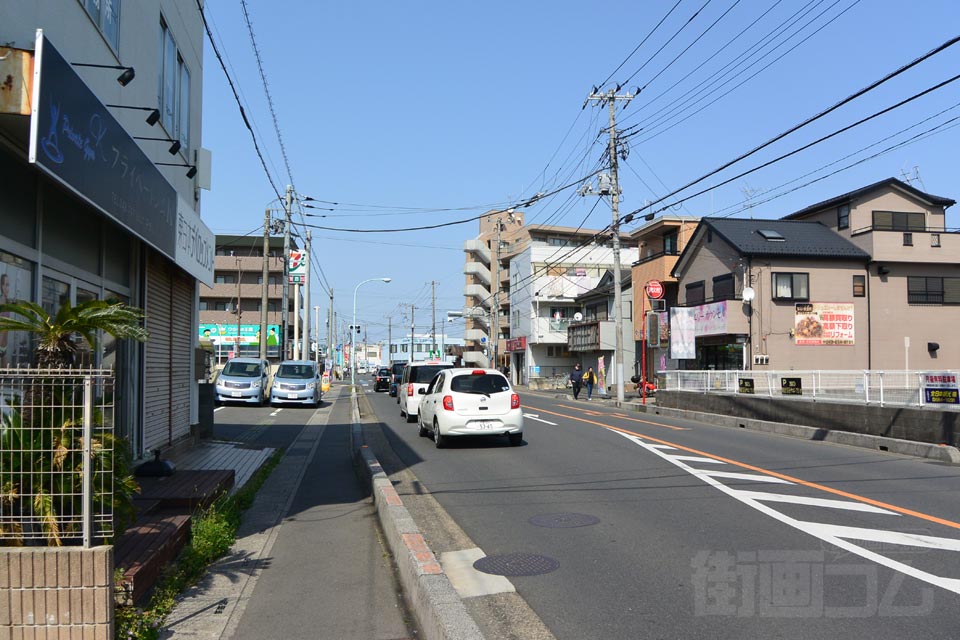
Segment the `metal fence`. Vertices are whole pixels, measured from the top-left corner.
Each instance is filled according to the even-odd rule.
[[[96,540],[113,537],[115,448],[114,429],[114,372],[102,369],[53,369],[0,369],[0,545],[36,544],[82,544],[89,548]]]
[[[926,376],[932,372],[899,370],[887,371],[851,371],[829,370],[797,371],[717,370],[679,371],[658,371],[658,385],[661,389],[705,393],[742,393],[790,398],[801,397],[868,404],[914,406],[930,404],[925,394]],[[955,382],[958,378],[958,371],[937,371],[952,376]],[[956,409],[959,405],[936,403],[938,407]]]

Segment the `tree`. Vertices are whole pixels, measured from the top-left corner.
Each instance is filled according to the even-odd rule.
[[[53,317],[35,302],[19,301],[0,305],[0,332],[11,331],[31,332],[37,336],[37,363],[40,368],[63,368],[72,366],[82,345],[72,337],[77,333],[92,349],[96,344],[96,333],[102,331],[118,339],[131,339],[142,342],[147,339],[147,332],[142,325],[143,313],[140,309],[117,302],[93,300],[73,306],[67,301]]]

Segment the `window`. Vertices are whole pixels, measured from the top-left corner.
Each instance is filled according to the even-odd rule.
[[[909,232],[905,232],[903,235],[903,246],[913,246],[913,233]]]
[[[704,280],[686,285],[686,304],[691,305],[702,304],[705,300],[705,285]]]
[[[734,281],[733,274],[727,274],[713,278],[713,299],[714,301],[735,299]]]
[[[838,229],[847,229],[849,226],[849,204],[845,204],[838,207],[837,212],[837,221]]]
[[[210,304],[210,310],[219,311],[231,311],[232,309],[229,301],[215,301]]]
[[[236,284],[237,278],[236,274],[215,274],[215,284]]]
[[[563,358],[570,357],[570,353],[568,349],[567,345],[547,345],[546,350],[546,355],[549,357]]]
[[[951,305],[960,304],[960,278],[954,277],[908,277],[908,304],[947,304]]]
[[[809,300],[809,276],[805,273],[773,273],[773,298],[776,300],[799,300],[804,301]]]
[[[931,247],[941,247],[940,233],[934,233],[930,235]]]
[[[865,297],[866,283],[866,276],[862,275],[853,275],[853,297]]]
[[[280,303],[273,301],[268,301],[267,306],[267,312],[274,312],[279,311]],[[258,300],[256,309],[258,312],[262,310],[262,302]]]
[[[679,253],[678,246],[678,232],[675,230],[664,235],[663,240],[664,253],[668,255],[676,255]]]
[[[270,286],[279,284],[279,275],[268,275],[268,281],[267,281]],[[263,282],[263,278],[262,273],[257,275],[257,284],[262,286]]]
[[[178,50],[172,35],[165,22],[161,18],[160,27],[160,63],[158,87],[158,106],[161,113],[161,121],[171,138],[180,140],[184,154],[189,150],[190,116],[190,86],[191,74]]]
[[[199,309],[200,311],[204,311],[208,310],[208,301],[206,300],[200,300],[199,303]]]
[[[119,19],[121,0],[82,0],[81,4],[102,33],[104,37],[115,52],[118,51]]]
[[[924,213],[907,212],[873,211],[873,230],[901,231],[925,231],[925,217]]]

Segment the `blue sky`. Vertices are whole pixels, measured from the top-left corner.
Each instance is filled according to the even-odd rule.
[[[307,210],[307,224],[348,229],[405,228],[459,220],[560,187],[590,173],[602,159],[607,110],[583,103],[593,85],[643,91],[618,114],[618,127],[629,134],[629,156],[621,166],[622,213],[645,206],[839,101],[959,34],[960,6],[954,0],[738,0],[684,0],[610,1],[601,6],[569,1],[468,3],[427,1],[400,3],[287,1],[282,4],[246,1],[291,171],[289,175],[261,82],[241,4],[233,0],[207,0],[206,14],[264,153],[272,179],[281,191],[292,180],[299,194],[338,203],[334,211]],[[947,121],[960,115],[960,80],[804,152],[670,208],[675,214],[747,216],[745,194],[754,193],[753,217],[776,217],[886,177],[919,174],[918,189],[960,200],[955,154],[960,130]],[[417,332],[429,331],[431,281],[437,281],[437,317],[463,306],[463,242],[479,233],[477,221],[430,231],[361,234],[314,229],[314,245],[326,282],[311,288],[312,303],[327,308],[326,286],[333,286],[339,318],[350,318],[355,284],[367,278],[389,276],[394,282],[364,284],[358,296],[358,316],[372,341],[386,338],[387,317],[392,316],[395,338],[408,323],[397,303],[416,303]],[[204,54],[203,146],[213,151],[212,191],[203,194],[202,217],[216,233],[260,233],[264,209],[275,197],[221,69],[207,41]],[[679,195],[697,192],[850,124],[954,76],[960,69],[959,43],[833,113]],[[601,228],[611,222],[609,204],[575,195],[572,187],[525,209],[527,222]],[[841,168],[938,126],[932,134],[830,176]],[[720,84],[764,55],[769,55],[726,84]],[[452,335],[463,335],[461,323],[448,326]],[[960,227],[951,210],[947,226]],[[663,25],[638,46],[665,15]]]

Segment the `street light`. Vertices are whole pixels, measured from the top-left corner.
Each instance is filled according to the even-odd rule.
[[[376,281],[380,281],[388,284],[392,279],[388,277],[382,277],[380,278],[373,278],[362,281],[356,285],[353,300],[353,321],[350,332],[351,338],[350,344],[351,350],[351,386],[355,386],[356,359],[355,344],[355,335],[357,331],[356,320],[356,308],[357,292],[360,286],[366,283]]]

